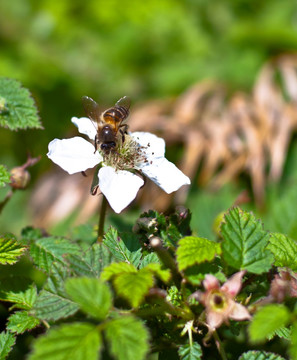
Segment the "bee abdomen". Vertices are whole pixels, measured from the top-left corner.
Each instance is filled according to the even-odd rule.
[[[126,108],[122,106],[118,106],[120,107],[114,107],[105,111],[103,115],[104,118],[111,118],[117,121],[117,122],[122,121],[127,118],[129,114],[129,110]]]

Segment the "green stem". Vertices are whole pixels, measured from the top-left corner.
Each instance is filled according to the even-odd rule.
[[[220,354],[222,359],[224,360],[228,360],[222,343],[220,339],[216,330],[213,333],[213,334],[218,351]]]
[[[7,203],[8,203],[12,196],[14,192],[13,188],[12,190],[9,191],[2,202],[0,202],[0,214]]]
[[[98,228],[98,236],[97,241],[101,243],[103,241],[104,231],[104,226],[106,214],[107,206],[107,201],[105,196],[103,195],[100,212]]]

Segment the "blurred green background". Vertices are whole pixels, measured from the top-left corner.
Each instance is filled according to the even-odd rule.
[[[61,138],[73,131],[69,119],[73,116],[83,116],[81,101],[82,95],[89,95],[105,106],[109,106],[123,95],[129,95],[135,103],[144,100],[178,95],[194,83],[207,78],[226,84],[229,90],[250,90],[258,71],[265,61],[277,54],[297,51],[297,2],[292,0],[208,0],[148,0],[144,2],[134,0],[108,1],[90,0],[85,2],[76,0],[1,0],[0,5],[0,75],[20,80],[32,93],[37,103],[45,131],[37,130],[13,132],[0,128],[0,162],[11,167],[25,162],[28,151],[34,156],[42,155],[42,161],[32,169],[33,182],[52,165],[45,156],[48,142],[55,137]],[[26,211],[18,207],[15,217],[25,219]],[[26,195],[19,195],[19,203],[26,204]]]

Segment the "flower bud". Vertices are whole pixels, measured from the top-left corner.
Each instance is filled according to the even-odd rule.
[[[11,175],[10,180],[11,180],[10,185],[13,189],[24,189],[28,186],[30,179],[30,175],[28,171],[22,167],[14,167],[10,172]]]

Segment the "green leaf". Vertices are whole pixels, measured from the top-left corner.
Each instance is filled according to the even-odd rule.
[[[240,356],[238,360],[284,360],[286,359],[280,356],[280,355],[268,352],[262,351],[249,351],[245,353],[244,353]]]
[[[221,253],[221,249],[220,244],[203,238],[189,236],[184,238],[179,241],[179,245],[177,251],[177,261],[180,272],[181,271],[195,264],[198,264],[206,261],[210,261],[217,255]]]
[[[65,286],[66,291],[72,300],[79,305],[80,309],[89,315],[99,320],[103,320],[107,315],[111,307],[112,303],[112,295],[110,290],[107,284],[101,282],[100,280],[91,278],[71,278],[66,281]]]
[[[5,360],[10,352],[12,347],[15,343],[16,340],[14,335],[9,332],[1,332],[0,335],[0,360]]]
[[[145,268],[135,272],[126,272],[119,274],[114,278],[113,283],[114,286],[118,295],[122,297],[128,301],[132,307],[136,307],[140,305],[148,291],[152,287],[154,283],[153,274]]]
[[[291,331],[290,328],[282,327],[275,331],[270,335],[266,338],[269,340],[271,340],[276,336],[277,336],[284,339],[289,340],[290,340],[291,335]]]
[[[31,309],[37,297],[37,293],[36,286],[32,284],[30,284],[30,280],[22,277],[16,277],[12,278],[8,278],[0,280],[0,300],[11,302],[16,304],[13,306],[15,307],[27,310]]]
[[[142,269],[149,271],[165,283],[168,283],[171,277],[171,271],[168,269],[162,269],[161,265],[157,263],[151,263]]]
[[[10,174],[9,172],[4,165],[0,165],[0,188],[5,186],[6,184],[10,183]]]
[[[191,343],[193,344],[186,344],[179,347],[178,352],[179,355],[181,360],[196,360],[201,359],[202,353],[201,346],[196,342]]]
[[[132,264],[137,267],[139,264],[141,256],[141,249],[135,236],[130,235],[134,241],[134,244],[126,238],[125,242],[119,237],[118,233],[114,228],[110,228],[110,229],[105,235],[103,240],[103,244],[107,247],[117,261],[123,261],[129,263],[127,264]]]
[[[38,115],[36,106],[34,101],[30,93],[27,89],[22,87],[21,83],[15,80],[2,77],[0,77],[0,126],[6,127],[12,130],[31,128],[42,128]]]
[[[297,253],[297,245],[295,241],[283,234],[277,233],[272,233],[270,236],[269,243],[267,247],[273,254],[275,258],[274,266],[285,267],[290,267],[293,271],[297,271],[296,255]]]
[[[30,254],[36,266],[42,270],[49,272],[54,261],[57,261],[61,263],[65,262],[64,256],[67,254],[79,254],[81,251],[80,247],[76,244],[71,242],[67,239],[54,237],[45,237],[37,240],[31,244],[30,250]]]
[[[46,290],[42,290],[39,295],[33,308],[33,315],[42,320],[53,320],[55,321],[62,318],[66,318],[77,312],[79,308],[77,304],[70,300],[60,295],[50,292]]]
[[[30,330],[34,328],[39,325],[40,321],[36,318],[32,316],[26,311],[17,311],[17,312],[10,316],[8,320],[7,329],[17,334],[21,334],[27,330]]]
[[[294,322],[292,326],[291,335],[291,339],[289,351],[290,356],[292,360],[296,360],[297,358],[297,322]]]
[[[121,262],[119,263],[113,263],[106,267],[104,269],[101,274],[100,278],[104,281],[107,281],[111,279],[115,276],[119,275],[123,273],[129,273],[127,272],[136,273],[137,271],[137,269],[132,265],[127,263]]]
[[[204,263],[197,265],[192,266],[187,268],[184,272],[184,275],[187,280],[192,284],[197,286],[201,284],[201,283],[204,279],[206,274],[211,274],[217,278],[220,282],[224,282],[226,281],[226,277],[222,272],[219,265],[214,261],[210,263]]]
[[[70,324],[66,324],[59,327],[50,329],[47,334],[41,336],[33,343],[33,352],[29,355],[28,360],[63,360],[67,359],[80,360],[98,360],[99,356],[99,352],[102,344],[101,336],[96,326],[89,323],[74,323]]]
[[[254,316],[251,323],[249,327],[249,335],[250,339],[253,343],[258,342],[264,341],[272,334],[277,330],[283,327],[289,322],[290,316],[288,309],[283,305],[275,304],[271,304],[264,307],[260,308]]]
[[[96,243],[89,248],[89,249],[82,253],[78,254],[70,254],[65,257],[70,267],[75,273],[75,274],[79,276],[98,277],[104,268],[105,267],[110,264],[110,254],[105,246],[98,243]]]
[[[152,263],[156,263],[160,264],[160,261],[156,253],[153,252],[146,255],[144,257],[141,261],[139,268],[142,268]]]
[[[8,234],[0,236],[0,264],[13,264],[17,262],[19,257],[21,256],[26,249],[26,248],[19,243],[16,239],[14,235],[10,234]]]
[[[269,238],[269,234],[263,230],[263,227],[260,221],[256,220],[253,214],[243,211],[238,208],[232,208],[225,216],[224,221],[221,226],[221,232],[224,239],[222,244],[223,258],[229,265],[236,269],[245,269],[250,272],[258,274],[268,271],[273,263],[273,256],[270,251],[266,249]]]
[[[144,360],[149,349],[149,337],[148,332],[144,326],[141,321],[131,316],[120,317],[120,318],[111,320],[106,324],[106,328],[105,333],[107,341],[109,344],[109,351],[113,357],[117,360]]]

